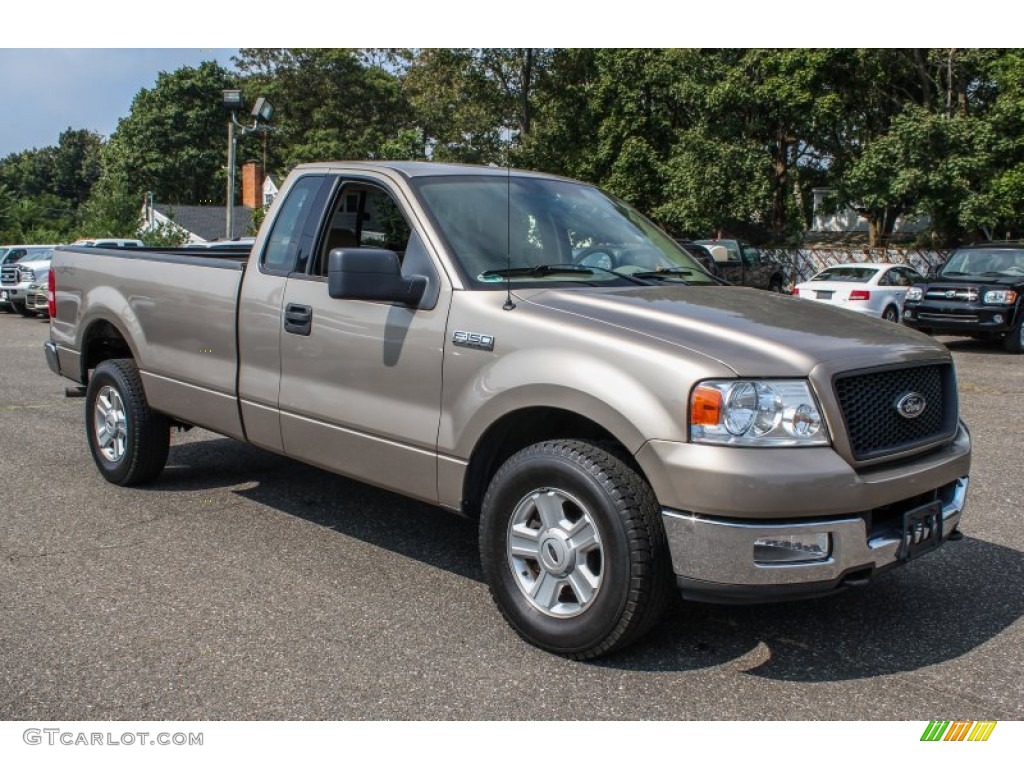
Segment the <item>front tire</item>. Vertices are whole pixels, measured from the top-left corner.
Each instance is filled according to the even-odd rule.
[[[30,310],[29,310],[24,302],[13,301],[11,303],[13,307],[16,312],[24,317],[31,317],[34,313]]]
[[[132,359],[113,359],[99,363],[90,378],[86,394],[85,414],[87,435],[90,449],[98,469],[105,479],[112,483],[124,486],[144,484],[155,480],[165,466],[169,449],[170,423],[166,416],[152,410],[148,404],[137,367]]]
[[[495,475],[485,496],[480,521],[480,546],[483,571],[499,611],[523,639],[545,650],[580,660],[615,652],[638,639],[656,623],[668,602],[672,587],[667,541],[654,494],[642,477],[622,460],[598,445],[576,440],[552,440],[525,448],[508,459]]]
[[[1021,354],[1024,350],[1024,306],[1022,306],[1018,312],[1019,316],[1014,328],[1008,333],[1004,341],[1004,349],[1011,354]]]

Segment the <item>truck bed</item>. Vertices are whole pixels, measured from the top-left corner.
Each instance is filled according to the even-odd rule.
[[[109,323],[125,338],[133,340],[132,353],[139,367],[150,405],[165,413],[234,437],[244,437],[237,407],[236,381],[238,360],[236,325],[237,304],[249,248],[212,250],[181,248],[108,249],[89,247],[67,247],[56,250],[53,260],[58,308],[52,327],[62,370],[79,371],[78,380],[83,380],[91,347]]]

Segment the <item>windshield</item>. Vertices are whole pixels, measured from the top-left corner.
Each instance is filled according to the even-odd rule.
[[[715,284],[715,280],[669,237],[629,206],[589,186],[573,182],[541,178],[490,176],[454,176],[417,179],[416,187],[463,272],[475,288],[501,288],[506,281],[561,281],[606,286],[678,280],[688,283]]]
[[[1000,276],[1017,276],[1024,275],[1024,249],[989,249],[969,249],[959,250],[954,253],[940,271],[941,275],[970,275],[999,277]]]
[[[824,270],[810,279],[813,281],[822,281],[866,283],[879,271],[875,268],[853,267],[835,267]]]

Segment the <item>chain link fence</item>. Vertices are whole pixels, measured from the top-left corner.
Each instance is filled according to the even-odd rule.
[[[766,248],[762,251],[785,264],[793,284],[805,281],[824,268],[837,265],[859,263],[896,263],[909,265],[925,275],[936,270],[946,261],[952,250],[926,250],[911,248],[881,248],[828,246],[813,248]]]

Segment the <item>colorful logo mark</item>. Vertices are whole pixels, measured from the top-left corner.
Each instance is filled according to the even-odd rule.
[[[998,721],[930,721],[921,737],[920,741],[987,741]]]

